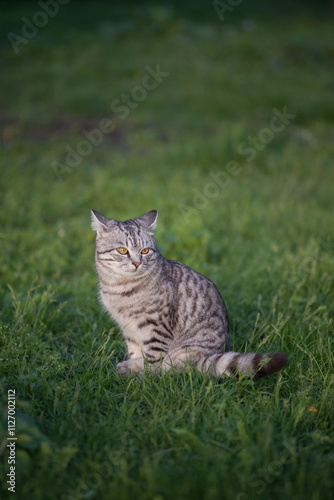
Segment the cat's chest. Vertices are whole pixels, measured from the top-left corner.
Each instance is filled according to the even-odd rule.
[[[127,343],[129,349],[135,357],[140,357],[144,346],[149,341],[152,336],[152,330],[154,326],[159,324],[159,308],[152,311],[147,303],[144,306],[140,297],[126,297],[107,294],[101,291],[101,298],[104,305],[113,318],[120,327]]]
[[[100,293],[101,299],[103,304],[113,318],[119,325],[123,329],[135,328],[139,324],[147,318],[147,305],[150,301],[150,297],[142,290],[135,287],[129,288],[128,289],[116,287],[111,287],[106,290],[101,288]]]

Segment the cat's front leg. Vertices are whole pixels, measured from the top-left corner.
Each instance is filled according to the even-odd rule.
[[[144,359],[142,358],[130,358],[117,364],[116,369],[117,373],[125,377],[129,377],[130,376],[132,372],[140,372],[144,370]]]

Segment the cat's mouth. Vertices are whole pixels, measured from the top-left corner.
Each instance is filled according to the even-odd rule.
[[[140,267],[134,268],[133,271],[135,273],[140,274],[145,270],[141,265]]]
[[[130,271],[130,275],[131,274],[141,275],[146,273],[148,269],[147,266],[146,266],[141,265],[137,267]]]

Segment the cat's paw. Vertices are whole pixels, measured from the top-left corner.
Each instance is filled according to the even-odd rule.
[[[116,369],[116,370],[118,374],[123,376],[124,377],[129,377],[132,373],[136,373],[142,371],[144,367],[143,364],[143,360],[139,359],[128,359],[117,364]]]

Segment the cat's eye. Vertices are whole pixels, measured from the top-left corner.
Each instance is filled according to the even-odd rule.
[[[141,250],[142,255],[143,254],[147,254],[149,252],[149,248],[145,248]]]
[[[121,247],[117,248],[117,250],[120,254],[125,255],[129,252],[128,251],[125,247]]]

